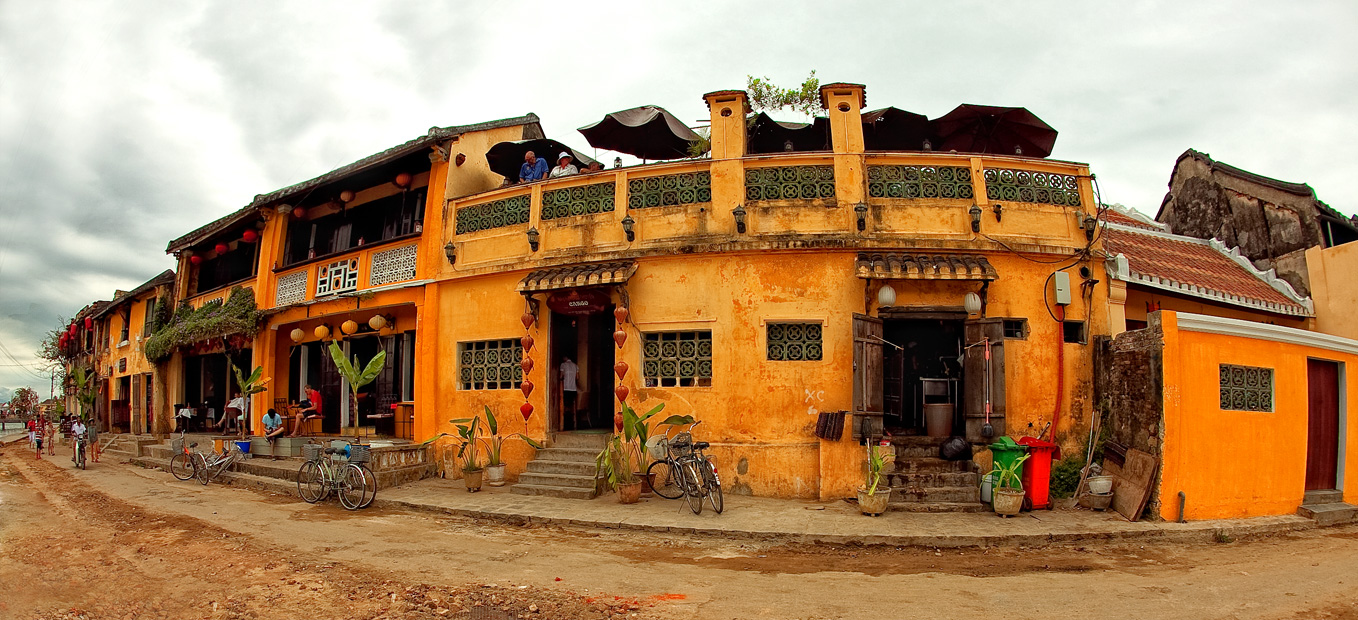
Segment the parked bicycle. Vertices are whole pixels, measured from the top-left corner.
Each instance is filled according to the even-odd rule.
[[[724,498],[715,464],[706,456],[704,450],[711,445],[707,442],[694,442],[691,431],[702,421],[698,421],[673,437],[658,436],[648,449],[653,449],[652,455],[655,459],[648,468],[647,472],[653,491],[657,496],[667,499],[686,499],[688,505],[694,514],[700,514],[705,499],[719,515],[724,510]]]
[[[237,446],[235,442],[224,440],[222,453],[213,452],[209,453],[195,452],[195,458],[197,462],[196,475],[201,484],[206,485],[224,471],[228,469],[236,462],[244,459],[244,455]]]
[[[179,437],[172,440],[171,445],[174,453],[170,460],[169,467],[170,472],[177,480],[186,481],[197,476],[202,455],[193,450],[198,444],[194,442],[185,445],[185,435],[187,426],[181,422]]]
[[[298,493],[308,503],[319,502],[333,492],[346,509],[355,510],[366,506],[375,498],[376,490],[375,478],[355,461],[366,462],[368,445],[351,444],[342,448],[324,447],[318,444],[305,444],[302,450],[306,460],[299,469],[297,476]]]

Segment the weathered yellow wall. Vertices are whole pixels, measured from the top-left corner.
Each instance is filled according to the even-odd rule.
[[[1164,335],[1164,448],[1160,488],[1162,498],[1171,498],[1181,491],[1186,494],[1186,519],[1238,518],[1255,516],[1293,514],[1301,503],[1305,490],[1308,425],[1307,357],[1341,362],[1349,369],[1357,368],[1358,356],[1331,350],[1244,337],[1179,330],[1177,312],[1161,312]],[[1219,363],[1274,368],[1274,412],[1225,411],[1219,407]],[[1346,501],[1358,500],[1358,459],[1350,448],[1347,462],[1338,464],[1344,473]],[[1344,410],[1342,394],[1340,415],[1347,418],[1347,437],[1341,437],[1341,444],[1358,447],[1358,419]],[[1177,517],[1177,501],[1163,501],[1161,517],[1169,521]],[[1358,390],[1351,379],[1342,389],[1349,403],[1358,402]]]
[[[430,195],[450,199],[485,191],[501,186],[505,178],[491,171],[485,155],[495,144],[506,141],[515,141],[523,139],[526,126],[514,126],[462,134],[449,144],[450,155],[445,175],[446,185],[443,193],[435,194],[432,187]],[[455,165],[455,158],[460,153],[467,157],[461,166]],[[552,161],[556,154],[537,153],[536,155]],[[442,207],[441,200],[434,208]]]
[[[1316,313],[1315,330],[1351,339],[1358,339],[1358,321],[1354,320],[1355,310],[1358,306],[1358,252],[1358,243],[1349,243],[1329,248],[1312,247],[1305,252],[1306,264]]]

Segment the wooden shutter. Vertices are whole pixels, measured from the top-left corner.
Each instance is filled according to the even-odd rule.
[[[964,357],[963,407],[967,440],[973,442],[988,442],[1006,434],[1005,425],[1006,406],[1005,389],[1005,367],[1003,319],[995,318],[965,320],[964,331],[966,350]],[[982,428],[986,421],[985,401],[986,373],[985,347],[983,343],[988,338],[990,342],[990,396],[991,404],[990,423],[994,429],[994,435],[990,438],[983,437]]]
[[[882,320],[855,313],[853,320],[854,363],[853,390],[854,439],[863,439],[882,435],[882,419],[884,411],[883,360],[883,345],[881,339],[884,333]]]

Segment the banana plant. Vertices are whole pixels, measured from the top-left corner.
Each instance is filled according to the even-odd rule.
[[[633,450],[638,472],[645,472],[649,464],[646,452],[646,447],[651,435],[651,419],[664,409],[666,403],[660,403],[644,414],[638,414],[624,401],[621,407],[621,430],[624,440]],[[659,423],[662,425],[691,425],[695,420],[691,415],[672,415]]]
[[[457,456],[462,462],[462,469],[464,473],[473,473],[482,469],[478,455],[478,444],[480,440],[480,417],[473,416],[469,418],[455,419],[450,421],[456,429],[456,434],[460,442]]]
[[[876,443],[871,443],[869,448],[868,463],[868,478],[867,495],[875,495],[882,479],[882,475],[886,465],[886,453],[881,452]]]
[[[379,351],[364,367],[356,354],[351,363],[346,357],[341,347],[336,342],[331,342],[329,349],[332,358],[338,371],[348,384],[351,391],[350,409],[352,416],[352,426],[356,428],[358,424],[358,408],[357,399],[359,390],[376,379],[384,367],[386,359],[385,350]]]
[[[266,391],[266,385],[272,378],[262,378],[263,366],[256,367],[248,377],[243,374],[242,370],[233,363],[229,363],[235,377],[240,396],[244,399],[246,409],[240,413],[248,418],[249,414],[249,405],[252,395]],[[239,426],[241,440],[245,439],[245,425],[243,421]]]
[[[83,367],[77,367],[74,373],[75,393],[77,400],[81,405],[80,418],[87,423],[91,422],[90,416],[97,398],[97,394],[94,384],[94,374]]]
[[[490,437],[488,441],[488,455],[486,466],[491,467],[503,464],[501,457],[503,442],[506,438],[499,435],[499,428],[497,419],[488,405],[483,408]],[[542,445],[522,433],[515,433],[529,445],[536,449],[542,449]]]
[[[1029,459],[1030,454],[1024,454],[1016,458],[1012,462],[1005,466],[996,463],[992,473],[995,477],[994,484],[996,488],[1009,488],[1017,490],[1023,490],[1022,480],[1020,473],[1021,468],[1025,461]]]

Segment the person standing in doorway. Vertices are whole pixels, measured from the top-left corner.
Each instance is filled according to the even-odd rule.
[[[578,415],[578,388],[577,381],[579,368],[569,356],[564,356],[559,368],[559,380],[562,387],[563,401],[563,422],[567,411],[570,412],[570,418],[574,426],[572,430],[580,430]]]

